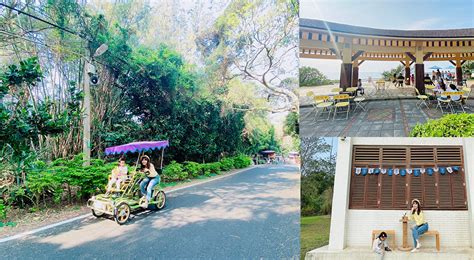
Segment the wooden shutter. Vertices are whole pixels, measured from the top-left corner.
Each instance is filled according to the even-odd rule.
[[[407,200],[406,201],[407,185],[406,180],[407,180],[406,176],[404,177],[403,177],[399,175],[394,175],[392,176],[394,184],[393,187],[394,187],[393,208],[396,209],[404,209],[408,207]]]
[[[466,208],[467,206],[466,186],[464,178],[464,174],[461,173],[463,172],[457,172],[459,173],[450,174],[452,192],[453,208],[457,209],[461,208]]]
[[[385,209],[392,209],[393,207],[393,176],[388,176],[387,174],[383,174],[380,178],[381,178],[381,191],[380,208]]]
[[[423,205],[425,209],[434,209],[438,207],[438,187],[436,177],[436,173],[431,176],[424,174],[423,177],[424,194],[423,201]]]
[[[447,209],[452,208],[452,201],[451,184],[449,176],[445,175],[441,175],[438,173],[434,173],[437,175],[438,181],[438,185],[439,207]]]
[[[360,175],[356,175],[354,171],[351,179],[351,183],[350,204],[350,208],[364,208],[365,204],[365,176]]]
[[[353,170],[351,176],[350,200],[349,207],[356,209],[408,209],[413,198],[421,199],[423,208],[427,209],[456,210],[467,210],[467,198],[462,147],[456,146],[406,146],[402,147],[396,146],[354,146],[352,162]],[[363,168],[404,169],[413,169],[443,168],[456,166],[460,169],[454,173],[447,172],[443,175],[435,171],[431,177],[425,172],[416,178],[413,173],[405,176],[382,174],[376,175],[368,174],[364,176],[355,174],[355,167]]]
[[[402,147],[384,147],[382,150],[382,161],[385,165],[387,163],[400,164],[404,164],[405,166],[407,159],[407,149]]]
[[[438,165],[439,165],[443,163],[461,163],[462,161],[462,151],[460,147],[438,147],[436,148],[437,152],[436,154]]]
[[[371,146],[367,147],[363,146],[359,147],[355,146],[354,149],[353,159],[354,163],[372,163],[377,162],[380,160],[379,156],[380,152],[380,148],[378,147]]]
[[[377,175],[371,174],[364,177],[367,179],[365,195],[366,197],[366,203],[365,207],[371,209],[378,208],[379,206],[379,179],[379,175]]]
[[[410,195],[408,200],[410,204],[412,200],[416,198],[417,199],[421,200],[424,206],[423,193],[423,185],[422,178],[425,176],[421,175],[415,178],[414,174],[410,174],[412,175],[407,176],[410,182],[409,185],[409,193]],[[408,206],[410,206],[409,203]]]
[[[413,165],[417,165],[419,164],[424,165],[435,162],[434,149],[433,147],[414,147],[410,149],[410,163]]]

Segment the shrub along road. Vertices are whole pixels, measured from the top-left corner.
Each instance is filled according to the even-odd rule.
[[[96,219],[92,216],[53,228],[19,239],[8,241],[0,244],[3,259],[46,259],[69,258],[79,259],[148,258],[170,259],[183,258],[204,258],[209,259],[240,258],[296,258],[299,254],[299,218],[300,192],[298,167],[286,165],[273,165],[253,168],[229,177],[187,188],[169,194],[166,208],[158,212],[145,211],[132,217],[126,225],[120,226],[110,219]]]

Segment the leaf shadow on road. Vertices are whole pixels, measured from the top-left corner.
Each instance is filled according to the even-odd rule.
[[[123,258],[214,258],[288,258],[299,257],[300,205],[299,174],[295,167],[265,166],[257,168],[226,178],[205,184],[181,190],[168,195],[168,205],[164,210],[156,212],[143,212],[134,217],[127,225],[120,226],[108,219],[98,219],[88,218],[82,221],[66,225],[20,240],[13,241],[3,244],[4,252],[15,252],[13,258],[64,258],[71,256],[82,259]]]

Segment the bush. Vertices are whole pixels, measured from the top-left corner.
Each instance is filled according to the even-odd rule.
[[[208,175],[215,174],[220,174],[221,170],[221,165],[219,162],[215,162],[213,163],[209,163],[201,164],[203,175],[210,176]]]
[[[189,176],[194,177],[198,177],[201,173],[202,175],[202,169],[201,164],[194,162],[185,162],[184,167],[184,171],[186,171],[188,175]]]
[[[328,79],[325,75],[318,70],[319,69],[308,67],[301,67],[299,70],[299,83],[300,87],[309,86],[315,86],[328,85],[332,83],[332,81]]]
[[[462,114],[452,114],[446,115],[439,119],[435,120],[430,120],[423,124],[418,124],[411,130],[410,136],[415,137],[474,137],[474,114],[468,114],[464,113]]]
[[[7,216],[7,212],[9,207],[5,205],[3,199],[0,199],[0,222],[1,222],[5,221]]]
[[[188,178],[188,172],[185,171],[182,164],[175,162],[177,161],[172,161],[170,164],[165,167],[164,168],[163,173],[163,177],[165,180],[172,181],[177,181],[184,180]]]
[[[34,163],[32,168],[28,174],[25,185],[27,189],[32,195],[35,207],[39,206],[40,199],[42,199],[45,205],[48,198],[52,198],[55,203],[60,203],[65,193],[70,203],[75,196],[78,199],[86,198],[98,191],[103,191],[108,180],[108,176],[117,163],[112,163],[106,164],[103,160],[97,159],[91,160],[91,165],[86,167],[82,166],[83,162],[81,154],[75,156],[72,160],[60,159],[55,160],[49,165],[39,161]]]
[[[251,165],[252,161],[250,157],[240,154],[242,155],[237,156],[233,158],[234,163],[234,167],[238,169],[247,167]]]
[[[232,158],[223,158],[220,162],[220,166],[221,170],[226,171],[228,171],[234,168],[234,162]]]

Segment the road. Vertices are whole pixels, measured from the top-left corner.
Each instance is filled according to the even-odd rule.
[[[120,226],[110,219],[89,217],[39,232],[22,238],[0,243],[0,258],[5,259],[159,259],[266,259],[299,258],[300,210],[300,177],[297,167],[286,165],[273,165],[256,167],[234,175],[214,181],[176,191],[169,194],[166,208],[157,212],[146,211],[136,215],[126,225]]]

